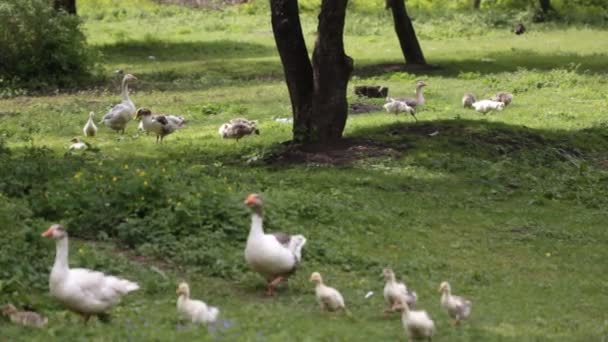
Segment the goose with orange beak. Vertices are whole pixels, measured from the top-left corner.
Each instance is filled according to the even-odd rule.
[[[123,296],[140,288],[137,284],[133,282],[92,270],[81,268],[71,269],[68,264],[68,235],[65,229],[60,224],[52,224],[41,236],[51,238],[56,241],[56,256],[49,280],[50,294],[68,309],[81,315],[86,323],[91,316],[96,315],[100,319],[105,321],[108,317],[108,312],[110,308],[118,303]]]
[[[266,234],[263,229],[263,200],[258,194],[250,194],[243,203],[252,209],[250,230],[245,249],[245,257],[246,261],[252,270],[256,271],[267,279],[268,283],[266,295],[273,296],[277,285],[294,273],[301,261],[301,251],[307,240],[303,235],[290,235],[282,233],[276,233]]]

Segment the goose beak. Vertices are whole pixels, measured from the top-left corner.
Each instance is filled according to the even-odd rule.
[[[51,237],[54,231],[54,227],[52,226],[51,227],[50,226],[47,230],[40,235],[43,237]]]
[[[249,195],[243,203],[246,205],[250,205],[254,203],[255,201],[255,196],[253,195]]]

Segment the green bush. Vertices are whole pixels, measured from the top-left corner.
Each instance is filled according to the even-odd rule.
[[[91,72],[93,68],[93,56],[87,47],[85,35],[79,29],[80,20],[77,16],[69,15],[62,11],[55,11],[48,0],[3,0],[0,4],[0,50],[2,54],[0,61],[0,88],[9,88],[20,87],[37,90],[58,87],[72,87],[90,79]]]

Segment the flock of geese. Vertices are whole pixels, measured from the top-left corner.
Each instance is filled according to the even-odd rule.
[[[513,101],[513,94],[501,90],[489,99],[477,100],[475,95],[471,93],[465,93],[462,98],[462,104],[464,108],[474,108],[477,112],[485,114],[493,110],[501,111]],[[428,85],[422,81],[417,81],[416,86],[416,97],[396,98],[387,97],[386,102],[383,107],[387,112],[396,114],[405,113],[412,115],[415,120],[418,121],[415,114],[417,108],[425,104],[425,100],[422,88]]]
[[[132,74],[127,74],[122,78],[121,87],[121,91],[122,101],[109,110],[98,123],[104,125],[117,132],[124,134],[128,123],[133,119],[140,120],[138,130],[143,132],[156,134],[156,143],[162,143],[164,137],[171,134],[177,130],[185,127],[186,121],[183,116],[179,116],[167,114],[153,114],[148,108],[139,108],[138,110],[129,95],[129,83],[138,79]],[[242,118],[237,118],[221,125],[218,132],[222,138],[239,140],[245,136],[253,134],[259,134],[259,130],[257,127],[257,121],[249,120]],[[85,137],[93,137],[97,135],[98,128],[94,121],[94,112],[90,112],[88,119],[83,128],[83,133]],[[71,140],[72,144],[69,146],[69,150],[79,150],[86,149],[89,145],[76,136]]]
[[[51,295],[67,309],[82,316],[85,323],[93,316],[104,322],[109,321],[109,310],[121,301],[122,297],[141,287],[135,282],[85,268],[70,268],[68,261],[68,234],[65,228],[59,224],[54,224],[42,233],[42,237],[54,239],[56,244],[55,260],[49,278],[49,287]],[[292,235],[281,233],[266,233],[263,228],[264,206],[262,198],[259,194],[250,194],[243,203],[251,209],[251,224],[244,251],[245,261],[251,269],[264,277],[267,282],[266,296],[273,296],[277,286],[293,275],[302,261],[301,251],[308,240],[302,235]],[[398,282],[391,268],[384,268],[383,273],[385,284],[383,292],[387,307],[384,313],[385,317],[394,312],[401,312],[401,321],[410,340],[421,339],[431,339],[435,332],[435,324],[426,311],[417,309],[418,295],[402,282]],[[180,319],[194,324],[215,322],[220,314],[220,310],[201,301],[190,298],[190,286],[183,281],[177,288],[177,313]],[[344,298],[338,290],[325,284],[320,272],[312,272],[309,281],[315,284],[315,297],[322,311],[343,311],[347,316],[352,316],[346,306]],[[443,281],[439,287],[441,305],[456,327],[471,315],[472,301],[452,294],[450,284]],[[47,318],[38,313],[30,311],[18,311],[12,304],[7,304],[2,311],[13,323],[35,327],[44,327],[48,322]]]

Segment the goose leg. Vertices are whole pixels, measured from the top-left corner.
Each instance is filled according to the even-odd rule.
[[[272,281],[268,283],[268,286],[266,294],[268,296],[272,296],[274,295],[274,291],[277,285],[281,283],[285,278],[281,276],[279,276]]]
[[[85,326],[90,318],[90,315],[86,314],[81,314],[81,315],[83,319],[83,324],[84,322]]]
[[[414,113],[410,114],[412,115],[416,122],[418,122],[417,118]]]
[[[97,314],[98,320],[104,323],[110,323],[111,319],[111,318],[110,314],[106,313],[99,313],[101,314]]]

